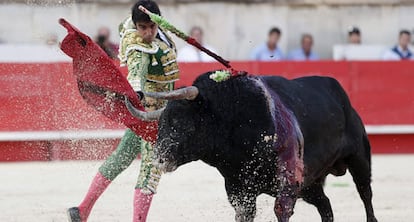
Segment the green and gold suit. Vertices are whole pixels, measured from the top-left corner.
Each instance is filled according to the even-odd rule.
[[[179,79],[179,72],[176,57],[175,45],[165,32],[159,30],[157,37],[151,44],[144,43],[138,33],[130,17],[121,24],[119,28],[121,40],[120,39],[119,57],[121,65],[127,65],[128,69],[128,74],[127,79],[135,91],[154,92],[163,92],[173,90],[175,81]],[[112,180],[124,170],[128,167],[141,151],[141,166],[136,187],[140,189],[145,193],[155,193],[157,188],[161,173],[156,167],[152,165],[153,153],[153,148],[149,142],[143,140],[128,129],[122,139],[116,150],[112,153],[99,169],[100,173],[109,180]],[[146,110],[150,111],[161,108],[166,105],[166,101],[145,97],[143,102]],[[158,38],[161,34],[163,37]]]

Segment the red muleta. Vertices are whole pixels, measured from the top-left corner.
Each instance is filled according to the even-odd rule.
[[[80,31],[64,19],[60,19],[59,23],[67,29],[68,33],[62,42],[60,48],[69,56],[73,59],[73,73],[76,77],[80,93],[86,102],[107,117],[112,120],[123,124],[147,141],[154,143],[156,140],[158,125],[157,121],[143,121],[132,116],[126,107],[124,101],[126,97],[134,106],[143,111],[144,109],[137,95],[132,88],[125,77],[114,63],[98,45],[88,36]]]

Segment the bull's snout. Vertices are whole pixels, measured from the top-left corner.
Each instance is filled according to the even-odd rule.
[[[158,147],[156,147],[155,150],[153,162],[153,165],[163,172],[172,172],[176,170],[178,166],[177,167],[177,162],[170,156],[167,155],[167,152],[164,152],[160,153]]]
[[[163,172],[172,172],[176,170],[177,168],[177,164],[175,162],[166,160],[167,159],[161,158],[155,158],[153,161],[153,165],[157,167],[157,168]]]

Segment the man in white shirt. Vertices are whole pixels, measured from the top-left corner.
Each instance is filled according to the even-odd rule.
[[[258,46],[254,49],[250,55],[250,59],[252,60],[261,61],[279,61],[284,59],[284,55],[281,49],[277,45],[281,36],[281,31],[278,27],[275,27],[271,28],[268,34],[268,41]]]
[[[306,33],[302,35],[301,40],[301,47],[292,51],[289,53],[287,58],[288,60],[299,61],[312,61],[319,60],[319,56],[312,50],[313,42],[313,38],[311,34]]]
[[[186,46],[178,50],[177,55],[177,61],[180,62],[211,62],[215,61],[214,58],[210,57],[210,56],[191,45],[186,45]],[[190,36],[193,38],[203,46],[213,52],[215,52],[215,49],[208,45],[203,42],[203,31],[200,27],[196,26],[195,26],[191,28],[190,32]]]
[[[359,28],[355,26],[352,26],[348,28],[348,44],[352,44],[357,45],[361,44],[361,33]]]
[[[408,47],[411,41],[411,33],[407,30],[401,30],[399,34],[399,38],[398,45],[387,51],[383,56],[383,60],[389,60],[393,61],[404,60],[413,60],[414,58],[412,51],[411,51]]]

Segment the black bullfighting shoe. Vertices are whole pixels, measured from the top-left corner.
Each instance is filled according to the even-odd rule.
[[[72,207],[67,210],[68,220],[70,222],[82,222],[80,216],[79,212],[79,208],[77,207]]]

